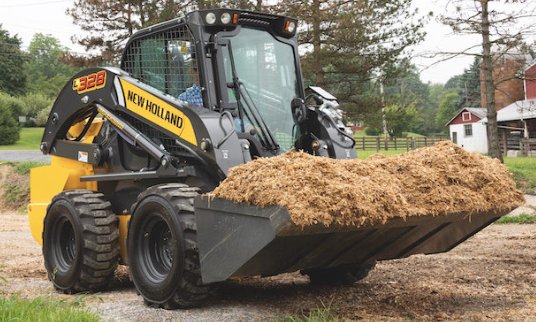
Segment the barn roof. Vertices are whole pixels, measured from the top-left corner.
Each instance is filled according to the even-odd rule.
[[[468,108],[470,107],[466,108],[465,109],[475,115],[481,119],[486,118],[487,114],[487,112],[486,108]]]
[[[464,107],[460,109],[455,113],[455,114],[446,124],[446,126],[450,125],[450,124],[458,115],[464,111],[467,111],[476,116],[480,119],[482,119],[486,118],[487,113],[485,108],[484,108]]]
[[[532,119],[536,118],[536,100],[522,100],[511,104],[503,108],[497,112],[497,121],[500,122],[519,120],[526,119]],[[482,120],[483,122],[487,122],[487,118]]]

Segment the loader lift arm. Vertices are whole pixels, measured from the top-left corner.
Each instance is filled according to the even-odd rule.
[[[188,120],[193,134],[190,142],[163,128],[160,133],[167,138],[177,137],[173,140],[174,148],[181,151],[182,155],[174,155],[163,145],[133,125],[133,121],[139,126],[149,121],[128,108],[127,88],[124,84],[139,86],[137,81],[118,69],[107,68],[103,69],[91,69],[83,71],[77,75],[68,83],[55,101],[46,126],[41,145],[41,152],[86,162],[100,167],[108,163],[121,164],[121,162],[113,162],[112,158],[118,158],[109,152],[111,148],[92,142],[81,142],[85,132],[89,128],[97,113],[106,120],[118,135],[120,140],[144,151],[152,159],[156,169],[148,171],[146,166],[140,166],[138,172],[126,167],[117,167],[105,174],[83,177],[83,181],[145,180],[166,177],[178,177],[203,176],[208,182],[206,189],[214,186],[225,177],[226,168],[222,169],[216,162],[213,151],[202,151],[203,144],[195,145],[198,134],[204,141],[211,142],[211,136],[220,137],[230,126],[228,119],[224,125],[208,131],[204,126],[197,127],[194,133],[192,123],[203,124],[202,116],[214,123],[218,117],[218,123],[222,124],[219,114],[213,113],[209,115],[201,109],[201,116],[177,101],[162,101],[161,104],[169,104],[168,109],[180,108],[183,119]],[[104,87],[80,94],[69,85],[76,83],[78,78],[105,71],[107,80]],[[81,132],[72,137],[69,132],[72,126],[79,122],[86,123]],[[136,87],[141,93],[154,100],[160,97],[158,93]],[[159,128],[159,124],[153,124],[154,128]],[[230,144],[235,143],[231,139]],[[226,148],[225,144],[220,148]]]

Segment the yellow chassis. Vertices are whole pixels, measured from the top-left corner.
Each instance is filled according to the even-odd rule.
[[[42,235],[44,227],[44,222],[48,206],[55,195],[67,190],[82,189],[94,191],[98,191],[97,183],[93,181],[91,182],[80,182],[80,176],[94,175],[96,167],[90,164],[74,160],[56,156],[51,156],[51,164],[46,166],[38,167],[31,169],[30,176],[30,203],[28,206],[28,212],[30,228],[33,238],[42,246]],[[119,219],[120,245],[122,261],[126,263],[126,239],[128,231],[128,222],[130,218],[130,214],[117,214]],[[95,120],[84,138],[83,142],[92,142],[102,126],[102,122]],[[69,133],[80,133],[84,125],[83,123],[77,123],[70,129]],[[103,168],[99,168],[102,173]]]

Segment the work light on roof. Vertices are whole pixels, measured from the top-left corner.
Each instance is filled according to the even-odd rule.
[[[225,24],[229,24],[231,21],[231,14],[227,12],[224,12],[221,16],[220,21],[221,19],[221,23]]]
[[[210,12],[206,14],[205,18],[205,22],[210,25],[213,25],[216,21],[216,17],[215,13],[211,12]]]
[[[293,21],[287,21],[286,26],[286,32],[291,33],[291,34],[294,33],[294,32],[296,28],[296,23]]]

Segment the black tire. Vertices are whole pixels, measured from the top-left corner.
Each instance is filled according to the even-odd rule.
[[[105,200],[103,194],[85,190],[73,190],[63,192],[55,196],[47,210],[44,224],[43,237],[43,255],[48,277],[53,283],[55,288],[66,293],[93,292],[102,290],[108,283],[118,265],[119,257],[119,240],[118,219],[112,211],[110,202]]]
[[[202,284],[199,261],[196,232],[196,224],[193,205],[193,200],[200,189],[177,183],[171,183],[151,187],[140,194],[132,212],[127,243],[129,267],[132,279],[138,291],[147,305],[167,309],[188,308],[197,306],[209,296],[209,287]]]
[[[332,268],[303,270],[301,273],[304,275],[308,275],[311,283],[318,285],[351,285],[367,277],[369,272],[373,269],[376,263],[374,260],[360,264],[346,265]]]

